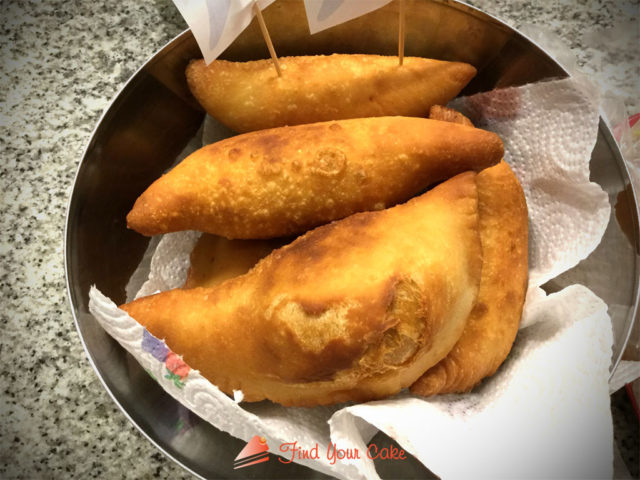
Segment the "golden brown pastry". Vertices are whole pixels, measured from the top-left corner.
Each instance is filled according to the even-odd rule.
[[[473,127],[474,126],[470,119],[461,113],[453,109],[439,105],[435,105],[430,108],[428,118],[438,120],[459,124],[465,125]]]
[[[283,75],[278,77],[270,60],[244,62],[214,61],[208,66],[201,60],[193,60],[186,69],[187,82],[194,96],[210,115],[236,132],[246,132],[276,127],[351,118],[382,116],[426,116],[433,104],[445,104],[455,97],[475,75],[476,69],[469,64],[412,57],[405,57],[403,66],[398,66],[398,58],[390,56],[333,54],[329,56],[305,56],[280,58]]]
[[[258,261],[266,256],[276,248],[280,247],[287,243],[285,239],[253,240],[230,240],[215,235],[203,234],[198,240],[190,256],[190,265],[186,280],[183,288],[212,287],[219,284],[228,279],[247,273]]]
[[[468,170],[480,170],[498,162],[503,154],[502,141],[493,133],[466,126],[434,120],[404,117],[381,117],[337,121],[260,131],[229,138],[198,150],[150,186],[137,200],[127,219],[129,227],[147,236],[182,230],[197,230],[231,238],[269,238],[297,234],[319,225],[361,211],[378,210],[407,200],[432,184]]]
[[[478,191],[480,236],[483,254],[482,276],[477,300],[460,339],[446,358],[430,369],[411,387],[411,392],[425,396],[443,393],[460,393],[469,391],[484,378],[493,374],[505,359],[510,351],[519,327],[528,282],[528,224],[527,207],[522,189],[516,177],[505,161],[481,172],[476,177]]]
[[[459,338],[476,298],[482,263],[478,226],[476,174],[470,171],[443,183],[421,196],[388,210],[357,214],[315,229],[266,257],[250,272],[211,288],[173,290],[137,300],[121,307],[157,337],[166,340],[168,346],[224,392],[241,389],[247,401],[258,401],[266,398],[285,405],[317,405],[352,400],[361,401],[389,396],[412,384],[428,368],[443,358]]]

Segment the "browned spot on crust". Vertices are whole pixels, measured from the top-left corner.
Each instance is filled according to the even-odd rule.
[[[512,289],[506,291],[505,296],[505,303],[508,304],[514,304],[514,303],[520,299],[518,299],[519,295],[514,292]]]
[[[242,156],[242,150],[238,148],[231,148],[228,152],[228,157],[230,161],[235,161]]]
[[[488,310],[488,309],[487,305],[481,302],[477,302],[474,308],[474,312],[476,315],[481,316],[485,314]]]
[[[324,302],[315,302],[309,299],[305,299],[298,302],[303,311],[308,315],[312,316],[316,316],[320,315],[325,312],[330,308],[330,305]]]
[[[329,341],[324,349],[316,356],[317,362],[314,369],[314,374],[309,377],[307,381],[330,379],[336,372],[343,369],[349,368],[360,355],[364,349],[363,342],[347,343],[340,339]],[[323,363],[327,358],[332,359],[325,364],[323,368],[318,368],[317,365]]]
[[[279,157],[271,156],[265,156],[262,160],[258,165],[258,171],[261,175],[266,176],[270,176],[280,174],[283,168],[282,163]]]
[[[261,344],[264,349],[275,361],[282,365],[278,369],[278,375],[284,382],[299,382],[306,383],[321,380],[328,380],[337,372],[345,368],[349,368],[360,355],[364,349],[364,344],[362,340],[333,339],[328,341],[322,349],[316,353],[305,350],[301,347],[297,335],[284,325],[280,332],[280,340],[275,342],[270,338]]]
[[[272,133],[262,132],[262,134],[256,135],[253,137],[254,147],[261,150],[265,156],[269,156],[275,153],[275,154],[289,143],[288,135],[286,134],[288,129],[283,129],[277,133]]]
[[[291,161],[291,168],[293,172],[300,172],[302,168],[302,162],[298,159],[296,158]]]
[[[337,176],[345,170],[346,164],[346,156],[344,152],[338,149],[332,148],[327,148],[317,152],[316,157],[310,159],[308,163],[311,172],[325,176]]]
[[[389,310],[393,304],[396,297],[396,293],[398,289],[401,284],[400,279],[395,274],[390,277],[382,291],[382,304],[385,311]]]

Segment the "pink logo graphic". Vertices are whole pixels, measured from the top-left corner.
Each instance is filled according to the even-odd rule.
[[[256,434],[240,452],[234,461],[234,469],[242,468],[259,463],[265,462],[269,460],[268,453],[268,446],[265,437],[260,437]]]

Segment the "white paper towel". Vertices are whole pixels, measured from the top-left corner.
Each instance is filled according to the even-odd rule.
[[[524,189],[530,216],[530,288],[537,287],[572,267],[591,253],[600,242],[608,221],[610,210],[607,196],[600,186],[589,181],[589,159],[596,141],[599,116],[595,92],[586,85],[570,79],[535,84],[520,88],[509,88],[457,100],[451,105],[468,116],[477,127],[493,131],[502,138],[505,146],[505,159],[515,171]]]
[[[177,357],[93,287],[90,293],[90,307],[100,324],[151,372],[171,395],[215,426],[247,441],[254,435],[265,436],[274,454],[283,443],[298,442],[298,447],[309,450],[318,445],[319,458],[295,461],[340,478],[378,478],[365,446],[378,427],[442,478],[469,477],[610,477],[612,464],[612,432],[607,384],[612,342],[611,326],[605,304],[584,287],[574,286],[548,297],[539,286],[584,259],[600,241],[610,216],[607,195],[589,180],[588,164],[597,133],[598,109],[582,86],[569,79],[491,92],[457,100],[454,106],[470,116],[476,125],[495,131],[505,142],[505,157],[523,183],[530,214],[530,283],[522,325],[510,357],[497,374],[468,395],[446,395],[427,400],[404,393],[390,399],[358,405],[310,408],[287,408],[267,402],[252,404],[235,402],[194,371],[176,361]],[[184,232],[163,236],[151,261],[151,273],[140,294],[181,286],[196,233]],[[333,461],[326,453],[331,442],[346,451],[359,452],[359,458]]]

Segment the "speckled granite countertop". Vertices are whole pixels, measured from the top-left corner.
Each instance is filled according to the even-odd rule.
[[[100,114],[130,75],[157,49],[186,27],[170,0],[67,2],[59,0],[4,2],[0,26],[0,180],[2,212],[0,223],[0,274],[2,335],[0,341],[1,372],[0,477],[86,478],[90,476],[140,478],[152,477],[191,478],[188,474],[156,450],[117,409],[90,366],[78,337],[66,297],[63,260],[63,235],[66,208],[78,162]],[[638,1],[620,0],[523,0],[504,2],[477,0],[471,3],[516,27],[532,22],[557,34],[576,56],[580,67],[625,102],[628,113],[640,112]]]

